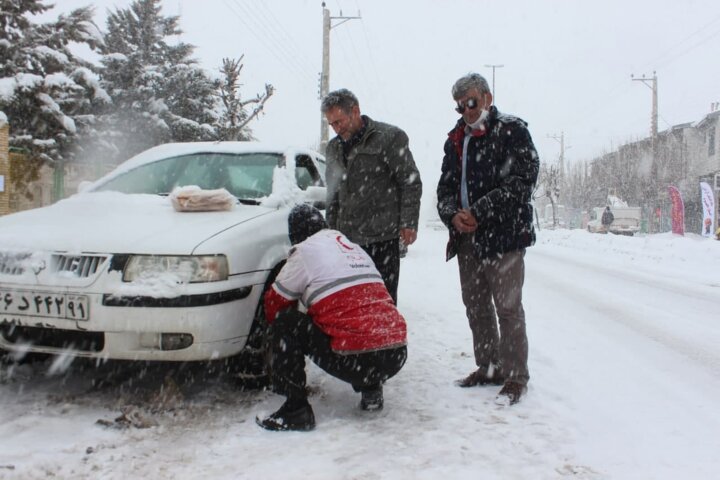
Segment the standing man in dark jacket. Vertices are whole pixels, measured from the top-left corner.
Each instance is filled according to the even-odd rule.
[[[525,122],[518,118],[500,113],[492,103],[492,97],[486,80],[476,72],[459,79],[452,88],[452,95],[457,104],[456,110],[462,115],[445,144],[441,176],[437,189],[439,216],[449,229],[450,237],[447,250],[448,261],[457,254],[463,299],[472,333],[475,359],[478,368],[457,384],[463,387],[492,384],[503,385],[496,400],[498,404],[511,405],[517,403],[526,391],[529,378],[528,364],[528,346],[522,298],[525,248],[534,244],[535,236],[532,224],[531,194],[538,176],[539,160]]]
[[[325,154],[327,161],[326,177],[328,189],[326,217],[330,227],[340,231],[352,241],[362,246],[374,261],[394,302],[397,303],[400,260],[400,238],[405,245],[410,245],[416,240],[422,187],[420,176],[408,144],[408,138],[404,131],[394,126],[376,121],[360,113],[359,102],[355,95],[346,88],[329,93],[322,101],[321,110],[337,135],[328,144]]]
[[[603,213],[601,217],[601,224],[603,227],[606,234],[609,230],[609,226],[613,223],[614,219],[614,215],[611,211],[610,206],[606,206],[606,208]]]

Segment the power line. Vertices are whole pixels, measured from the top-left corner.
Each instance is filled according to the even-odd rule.
[[[369,56],[370,60],[370,64],[374,74],[375,83],[378,87],[374,91],[380,93],[381,100],[384,105],[389,105],[385,96],[385,89],[381,80],[380,81],[381,77],[377,68],[377,63],[374,57],[373,50],[370,43],[367,30],[367,26],[361,17],[361,22],[362,30],[365,43]],[[359,13],[360,10],[356,0],[354,1]]]
[[[686,49],[665,61],[661,63],[662,59],[671,52],[676,49],[680,48],[680,46],[710,27],[714,24],[720,21],[720,15],[719,15],[703,26],[673,45],[674,46],[667,50],[650,63],[651,66],[658,67],[669,63],[705,42],[713,38],[720,33],[720,28],[709,36]]]
[[[252,5],[261,7],[258,11],[265,21],[265,24],[275,37],[282,37],[285,43],[284,44],[290,47],[296,47],[296,40],[293,39],[288,35],[286,30],[267,6],[264,2],[256,2]],[[310,65],[311,63],[303,51],[297,48],[292,48],[292,53],[297,53],[292,57],[301,57],[300,60],[303,65]]]
[[[269,33],[270,27],[257,17],[252,9],[239,2],[239,0],[232,0],[249,18],[256,21],[261,30],[259,35],[255,36],[264,43],[271,42],[284,57],[286,62],[290,62],[297,70],[305,75],[310,79],[314,78],[311,72],[304,63],[299,61],[294,54],[287,49],[284,44],[278,41],[275,35]],[[293,45],[292,41],[287,45]]]
[[[361,77],[363,82],[367,84],[371,83],[366,73],[365,69],[360,67],[360,58],[351,33],[346,30],[342,34],[347,42],[350,46],[352,51],[348,54],[345,46],[345,42],[339,42],[340,47],[344,54],[344,55],[349,61],[345,62],[344,65],[348,66],[353,73],[353,77],[357,78]]]
[[[720,34],[720,29],[712,31],[709,36],[706,36],[678,53],[670,54],[695,37],[708,29],[720,21],[720,14],[709,22],[704,25],[685,37],[652,61],[647,63],[644,69],[648,69],[652,66],[657,67],[668,65],[689,52]],[[629,92],[629,87],[626,82],[626,80],[622,80],[599,95],[594,97],[603,99],[603,105],[607,106],[605,99],[614,97],[617,92],[621,90]],[[596,107],[597,103],[593,102],[592,104],[587,104],[587,107],[580,110],[578,116],[572,120],[572,123],[592,116],[596,116],[600,110]],[[662,120],[670,126],[670,123],[663,118]],[[666,56],[667,60],[663,60]]]
[[[343,65],[347,67],[353,78],[358,78],[363,77],[363,82],[368,83],[368,81],[362,68],[360,68],[360,74],[355,67],[359,60],[359,56],[352,40],[352,36],[347,32],[339,35],[345,35],[354,51],[354,57],[346,51],[345,42],[342,41],[338,43],[339,46],[344,58],[351,60],[345,62]],[[360,19],[360,15],[358,13],[357,17],[343,17],[342,10],[338,0],[335,0],[339,13],[339,17],[331,17],[331,20],[343,20],[330,27],[331,29],[340,25],[352,19]]]
[[[312,81],[314,81],[313,75],[308,73],[306,69],[296,61],[292,55],[287,53],[283,48],[279,46],[275,40],[257,31],[255,26],[248,22],[245,17],[238,12],[228,0],[223,0],[228,9],[237,17],[246,28],[249,33],[257,39],[266,47],[268,51],[279,63],[288,67],[296,73],[308,78]],[[247,11],[235,0],[233,0],[236,7],[244,11]],[[250,13],[248,16],[252,16]]]

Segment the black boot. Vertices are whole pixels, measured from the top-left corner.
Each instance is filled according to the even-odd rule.
[[[381,384],[377,386],[366,390],[362,390],[361,395],[360,409],[367,411],[377,411],[382,410],[384,402],[383,397],[383,389]]]
[[[315,420],[314,413],[310,404],[306,401],[303,403],[291,403],[287,401],[275,412],[264,419],[256,418],[256,423],[260,426],[268,430],[277,431],[309,431],[315,429]]]

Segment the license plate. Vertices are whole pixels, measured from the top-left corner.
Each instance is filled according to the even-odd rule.
[[[84,295],[26,291],[6,291],[0,290],[0,314],[76,320],[89,320],[89,306],[88,297]]]

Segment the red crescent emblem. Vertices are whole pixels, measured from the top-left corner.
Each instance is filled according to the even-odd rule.
[[[353,250],[355,249],[347,245],[341,241],[342,235],[341,237],[340,235],[336,237],[336,241],[343,247],[348,250]]]

